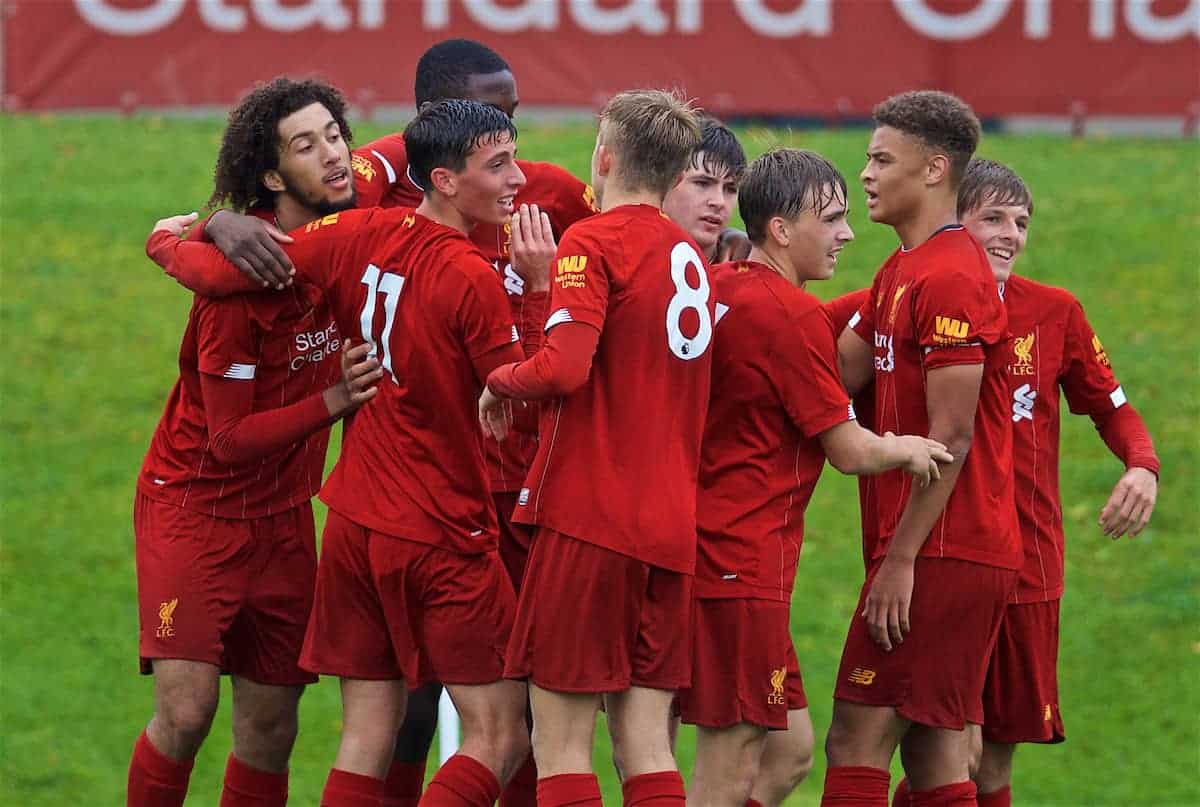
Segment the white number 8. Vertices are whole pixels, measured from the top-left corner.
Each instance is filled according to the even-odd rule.
[[[701,357],[710,345],[712,334],[712,321],[708,306],[710,288],[703,261],[692,246],[685,242],[678,242],[672,250],[670,270],[676,292],[669,302],[666,313],[666,326],[668,345],[672,353],[682,360],[688,361]],[[695,310],[699,318],[699,328],[695,336],[690,338],[683,335],[680,328],[680,319],[684,311],[689,309]],[[693,287],[688,283],[686,270],[689,265],[693,266],[699,279],[699,287]]]

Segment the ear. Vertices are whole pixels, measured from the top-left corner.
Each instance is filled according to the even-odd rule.
[[[597,154],[596,165],[598,176],[606,177],[611,173],[613,160],[613,153],[605,144],[601,143],[597,145]]]
[[[283,192],[285,189],[285,184],[282,177],[278,171],[273,168],[264,172],[261,179],[264,186],[269,190],[273,192]]]
[[[934,153],[928,158],[926,166],[926,184],[931,185],[936,185],[944,182],[949,179],[951,167],[949,157],[940,153]]]
[[[767,227],[767,231],[772,241],[784,248],[788,247],[790,243],[790,235],[788,231],[787,222],[783,217],[775,216],[768,221]]]
[[[449,197],[455,196],[457,192],[457,174],[444,167],[437,167],[431,172],[430,179],[432,188],[442,195]]]

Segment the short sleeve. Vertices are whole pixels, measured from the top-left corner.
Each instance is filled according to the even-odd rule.
[[[1067,322],[1064,343],[1064,365],[1060,378],[1060,383],[1071,412],[1076,414],[1099,415],[1118,409],[1126,403],[1125,393],[1113,374],[1107,354],[1099,339],[1091,327],[1080,304],[1073,299]]]
[[[602,331],[606,316],[610,283],[609,272],[605,257],[595,239],[568,231],[561,240],[551,270],[549,313],[545,328],[547,332],[556,325],[568,322],[584,323]]]
[[[816,307],[792,320],[787,328],[777,329],[773,334],[770,370],[771,380],[789,417],[807,438],[812,438],[841,423],[854,419],[853,410],[837,370],[837,348],[828,311],[820,307]]]
[[[555,184],[554,207],[550,214],[553,226],[560,236],[574,223],[599,212],[594,192],[590,185],[581,181],[566,171],[561,171],[561,179]]]
[[[956,269],[934,271],[922,279],[914,294],[913,311],[916,341],[923,351],[923,362],[927,369],[958,364],[980,364],[985,360],[985,346],[999,344],[1007,338],[1007,315],[995,283],[988,277]]]
[[[453,275],[461,287],[449,298],[458,300],[453,320],[460,339],[471,358],[475,359],[498,348],[519,342],[519,336],[513,321],[511,306],[501,284],[497,280],[493,268],[479,255],[473,251],[464,251],[450,258],[461,270]]]
[[[869,345],[874,345],[874,305],[879,293],[879,287],[883,270],[876,275],[866,296],[857,310],[849,315],[846,326],[849,328]]]
[[[233,380],[250,381],[255,380],[260,354],[260,339],[256,332],[257,328],[245,295],[223,298],[196,298],[194,313],[197,331],[198,367],[201,373]]]

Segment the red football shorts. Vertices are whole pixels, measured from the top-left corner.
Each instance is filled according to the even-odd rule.
[[[983,699],[984,722],[983,737],[990,742],[1008,744],[1025,742],[1058,743],[1065,740],[1065,730],[1058,704],[1057,669],[1060,599],[1048,601],[1008,605],[999,632],[999,636],[988,667]]]
[[[298,661],[312,602],[317,561],[312,510],[309,502],[272,516],[253,519],[218,518],[156,501],[138,492],[133,505],[140,632],[139,645],[142,673],[152,673],[151,659],[183,659],[215,664],[225,672],[267,685],[293,686],[316,682],[316,677],[299,668]]]
[[[514,492],[493,492],[493,496],[499,528],[498,550],[515,591],[519,592],[528,558],[530,539],[529,526],[514,523],[511,518],[517,504],[518,493]]]
[[[915,562],[912,600],[910,606],[910,633],[889,654],[871,639],[865,618],[861,615],[866,596],[882,561],[877,561],[868,576],[848,632],[835,689],[835,699],[869,705],[894,707],[902,717],[925,726],[962,730],[966,723],[983,723],[982,696],[987,667],[1009,596],[1017,578],[1017,572],[955,559],[919,557]]]
[[[690,636],[693,576],[656,568],[624,555],[539,526],[533,540],[507,656],[505,677],[527,679],[543,689],[562,692],[599,693],[624,691],[633,686],[673,691],[690,684]]]
[[[679,694],[680,713],[683,723],[721,729],[744,723],[777,730],[787,730],[788,710],[806,707],[798,665],[788,626],[790,608],[788,603],[761,599],[730,598],[726,599],[695,599],[693,608],[692,685]]]
[[[515,600],[512,588],[497,552],[465,555],[369,530],[330,509],[323,534],[314,605],[300,663],[306,669],[325,675],[372,680],[404,680],[411,689],[433,679],[446,684],[474,685],[495,682],[502,677],[504,651],[511,627]]]

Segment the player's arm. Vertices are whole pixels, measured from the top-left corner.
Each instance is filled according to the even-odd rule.
[[[845,389],[851,396],[855,396],[874,379],[873,347],[858,334],[852,326],[848,326],[838,338],[837,344],[839,372]]]
[[[821,433],[819,439],[828,460],[839,472],[848,475],[872,475],[899,468],[912,475],[923,488],[940,478],[939,462],[948,463],[954,459],[944,445],[931,439],[913,435],[898,436],[888,432],[881,436],[864,428],[855,421],[846,421]]]
[[[974,420],[985,365],[978,363],[941,366],[927,371],[926,394],[930,439],[944,445],[953,460],[942,467],[940,477],[925,487],[913,487],[889,547],[865,600],[863,615],[867,620],[872,638],[887,651],[901,642],[910,629],[909,616],[915,560],[950,498],[973,440]]]
[[[231,264],[224,257],[215,246],[190,238],[181,240],[178,220],[185,217],[170,217],[157,222],[146,243],[146,254],[168,274],[187,289],[203,296],[217,297],[260,289],[260,285],[248,279]]]
[[[1069,315],[1064,349],[1065,367],[1059,381],[1071,411],[1091,417],[1101,437],[1110,450],[1124,465],[1126,469],[1114,487],[1100,514],[1099,523],[1105,535],[1116,539],[1126,534],[1138,535],[1151,519],[1156,501],[1160,464],[1147,428],[1139,413],[1128,402],[1123,388],[1113,375],[1106,353],[1086,318],[1081,306],[1075,302]]]
[[[214,212],[203,226],[203,232],[216,246],[221,253],[251,281],[263,287],[272,286],[280,290],[290,284],[294,269],[290,258],[280,245],[292,243],[293,239],[274,224],[256,216],[242,214],[225,209]]]
[[[752,245],[746,233],[736,228],[727,227],[719,235],[717,246],[717,254],[714,263],[721,263],[733,261],[742,261],[748,258]]]

